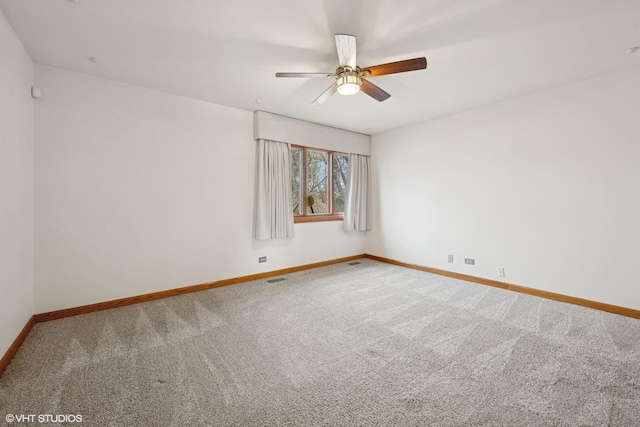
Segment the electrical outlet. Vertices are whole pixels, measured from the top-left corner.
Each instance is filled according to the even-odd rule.
[[[505,268],[503,267],[497,267],[497,275],[500,277],[505,277]]]
[[[448,261],[449,263],[453,263],[453,255],[449,254],[451,255],[448,255]]]
[[[470,265],[475,265],[475,259],[465,258],[465,264]]]
[[[259,257],[259,263],[263,263],[267,262],[267,257],[265,256],[261,257]]]

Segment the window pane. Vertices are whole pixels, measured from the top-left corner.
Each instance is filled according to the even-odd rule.
[[[292,162],[292,206],[294,215],[299,215],[303,214],[302,191],[302,175],[301,171],[302,159],[302,149],[298,148],[291,148]]]
[[[348,170],[348,157],[342,154],[334,153],[333,158],[333,213],[343,213],[344,211],[347,184]]]
[[[307,150],[307,160],[306,164],[307,170],[307,214],[328,214],[328,153],[310,150]]]

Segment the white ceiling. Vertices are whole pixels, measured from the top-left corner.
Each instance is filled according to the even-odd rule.
[[[35,63],[58,67],[250,111],[257,109],[364,133],[371,134],[549,88],[640,65],[640,52],[628,55],[625,50],[640,44],[640,0],[234,0],[77,0],[77,5],[67,0],[0,0],[0,7]],[[427,70],[378,77],[371,80],[393,96],[382,104],[362,93],[349,97],[334,95],[324,105],[312,106],[311,102],[333,82],[329,79],[275,79],[275,72],[333,72],[338,63],[333,34],[346,33],[358,36],[358,65],[366,66],[423,56],[427,57]],[[99,57],[100,64],[88,62],[87,57]]]

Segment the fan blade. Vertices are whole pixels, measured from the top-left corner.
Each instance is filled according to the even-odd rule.
[[[337,83],[333,83],[330,87],[317,98],[312,104],[313,105],[318,105],[323,103],[332,95],[337,91]]]
[[[294,73],[278,72],[277,74],[276,72],[276,77],[285,77],[308,78],[314,78],[318,77],[322,78],[329,77],[335,77],[335,73]]]
[[[340,34],[336,34],[335,38],[339,62],[341,66],[348,66],[355,70],[356,66],[356,37],[351,35]]]
[[[364,68],[362,71],[364,77],[373,77],[383,75],[405,72],[423,69],[426,69],[427,65],[426,58],[422,57],[423,58],[417,58],[395,62]]]
[[[360,86],[360,90],[380,102],[381,102],[389,98],[391,95],[379,87],[368,81],[362,78],[362,85]]]

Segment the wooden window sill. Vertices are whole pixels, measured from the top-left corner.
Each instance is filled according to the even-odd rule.
[[[304,216],[294,216],[294,223],[320,222],[325,221],[342,221],[344,217],[343,215],[308,215]]]

